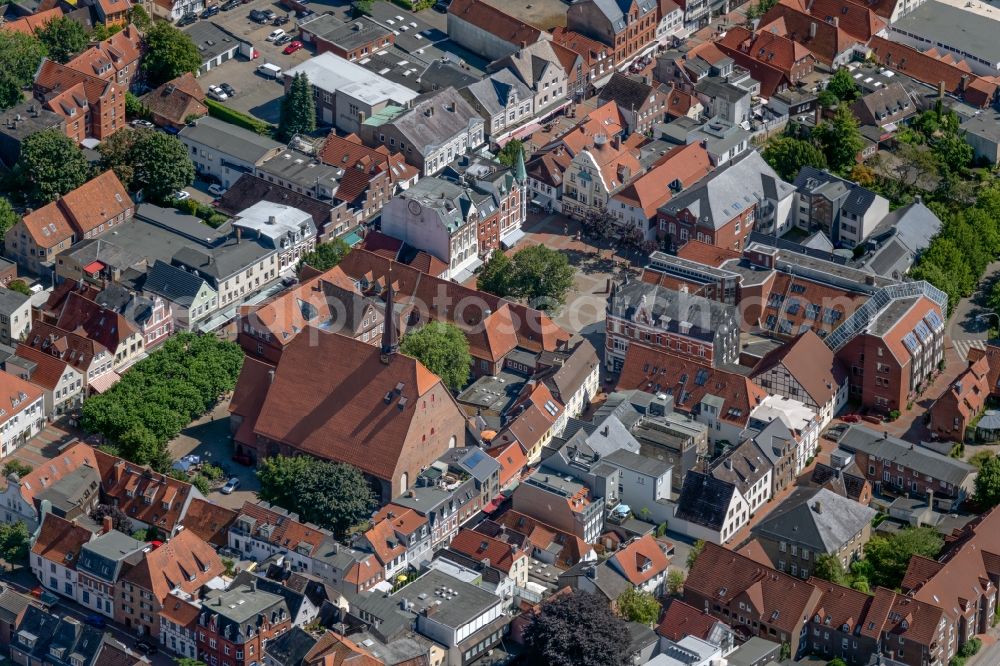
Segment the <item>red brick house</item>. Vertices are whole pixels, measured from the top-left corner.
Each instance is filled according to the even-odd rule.
[[[989,377],[990,371],[988,358],[984,355],[977,360],[970,362],[969,366],[935,402],[930,409],[930,427],[932,432],[947,440],[964,441],[967,429],[971,423],[984,409],[990,393]]]
[[[203,601],[197,621],[197,649],[199,659],[205,663],[244,665],[263,662],[264,644],[291,628],[292,617],[285,600],[282,596],[258,589],[253,574],[244,574],[227,590],[217,590],[209,592]]]
[[[420,171],[406,163],[402,153],[390,153],[384,145],[374,148],[364,146],[360,138],[353,134],[341,138],[332,131],[318,154],[320,161],[345,170],[334,197],[361,211],[366,219],[378,213],[382,208],[399,190],[407,188],[418,180]]]
[[[908,402],[916,396],[922,384],[929,380],[943,358],[944,318],[942,307],[923,294],[915,297],[899,298],[880,310],[856,335],[837,351],[837,356],[848,370],[851,396],[859,399],[864,406],[886,412],[905,409]]]
[[[76,57],[66,63],[67,67],[77,70],[84,74],[114,82],[128,89],[138,73],[138,67],[142,47],[140,34],[134,26],[130,25],[105,40],[96,43]],[[104,0],[100,4],[113,2],[120,6],[128,6],[127,0]]]
[[[851,60],[855,46],[865,44],[868,40],[855,37],[838,25],[840,12],[830,16],[830,21],[825,20],[825,16],[820,18],[808,12],[799,0],[783,0],[768,11],[760,21],[759,32],[772,32],[789,38],[808,49],[819,62],[828,66],[844,65]]]
[[[654,41],[659,18],[657,3],[653,0],[584,0],[570,5],[566,15],[567,29],[584,34],[613,48],[613,64],[618,65],[626,62],[638,54]]]
[[[36,76],[33,89],[34,96],[49,110],[65,117],[67,136],[80,143],[89,138],[102,141],[126,125],[125,112],[125,86],[47,59],[42,63]]]
[[[130,0],[98,0],[94,5],[99,20],[106,26],[126,25],[128,19],[128,15],[132,5]]]
[[[735,62],[748,70],[753,78],[761,83],[761,96],[767,98],[794,85],[815,69],[816,59],[807,48],[786,37],[767,31],[762,31],[755,34],[745,28],[737,26],[728,30],[724,37],[714,43],[724,53],[732,57]]]

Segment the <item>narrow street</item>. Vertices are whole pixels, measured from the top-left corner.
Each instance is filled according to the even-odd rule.
[[[982,304],[982,300],[992,284],[1000,277],[1000,261],[990,264],[978,286],[978,290],[973,296],[961,299],[953,310],[949,323],[949,335],[961,359],[965,360],[971,347],[982,347],[988,339],[991,327],[1000,324],[995,317],[988,317],[983,320],[977,318],[989,312]]]

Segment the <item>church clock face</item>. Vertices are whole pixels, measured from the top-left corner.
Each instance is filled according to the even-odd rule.
[[[421,213],[421,206],[418,202],[414,200],[410,200],[408,204],[408,209],[411,214],[418,217]]]

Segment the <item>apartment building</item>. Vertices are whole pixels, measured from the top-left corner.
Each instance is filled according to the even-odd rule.
[[[555,470],[541,467],[521,482],[513,495],[513,509],[574,535],[589,543],[596,541],[604,525],[604,500],[593,496],[587,487],[571,477],[560,476]]]

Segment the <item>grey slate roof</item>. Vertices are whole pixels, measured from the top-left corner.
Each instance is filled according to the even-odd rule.
[[[599,103],[603,104],[609,101],[613,101],[624,110],[637,110],[642,107],[653,93],[653,86],[621,72],[616,71],[608,82],[601,90],[599,96]]]
[[[32,655],[34,663],[56,663],[50,655],[52,649],[61,649],[67,657],[63,663],[69,664],[69,655],[76,653],[79,657],[81,666],[97,666],[97,658],[104,640],[104,632],[70,619],[62,619],[30,604],[26,610],[23,620],[11,637],[12,646],[16,646],[20,651]],[[28,634],[36,638],[31,647],[21,638]]]
[[[754,534],[767,537],[773,540],[804,544],[814,552],[830,554],[837,552],[867,525],[877,514],[876,510],[844,497],[824,488],[798,488],[751,530]]]
[[[4,287],[0,287],[0,311],[5,312],[11,312],[24,304],[30,297],[21,293]]]
[[[248,43],[233,33],[210,21],[200,20],[182,31],[189,36],[199,51],[199,55],[203,63],[208,63],[222,54],[237,48],[240,43]]]
[[[751,488],[773,468],[773,463],[752,438],[745,440],[736,447],[729,450],[724,457],[716,461],[710,472],[714,478],[733,484],[742,491]]]
[[[299,665],[307,654],[317,644],[317,639],[299,627],[292,627],[291,629],[268,641],[264,652],[279,664]]]
[[[182,306],[190,306],[206,281],[195,274],[158,260],[148,272],[143,286],[144,290],[159,295],[168,301],[176,303]]]
[[[467,93],[476,100],[491,117],[504,112],[514,96],[519,101],[529,100],[532,96],[531,90],[525,85],[508,69],[503,69],[471,85],[466,89]]]
[[[7,587],[0,591],[0,620],[4,621],[10,624],[14,624],[18,615],[25,610],[30,605],[32,605],[32,599],[25,595],[17,592],[11,588]]]
[[[638,453],[640,449],[640,445],[621,421],[614,415],[610,415],[592,428],[580,428],[569,438],[561,449],[570,461],[578,456],[596,459],[600,459],[617,451],[622,450]]]
[[[255,163],[261,160],[271,151],[282,148],[282,144],[247,130],[211,117],[206,116],[183,128],[178,135],[182,140],[187,139],[209,147],[247,162]]]
[[[686,292],[682,292],[634,280],[614,289],[608,303],[608,312],[630,321],[640,309],[644,309],[655,325],[672,332],[679,331],[683,322],[693,325],[688,334],[710,340],[719,332],[725,332],[726,326],[736,320],[736,307]]]
[[[602,461],[610,463],[618,467],[641,473],[651,477],[660,477],[670,472],[673,467],[670,463],[626,450],[620,449],[604,457]]]
[[[703,223],[718,229],[747,209],[757,204],[759,199],[773,192],[780,201],[791,194],[794,188],[789,184],[781,180],[773,170],[756,151],[750,151],[744,158],[728,166],[718,169],[668,202],[660,209],[673,216],[686,208]]]
[[[685,476],[680,495],[677,501],[676,517],[715,530],[721,530],[725,521],[727,511],[736,489],[734,485],[697,471],[691,469]]]
[[[820,170],[810,166],[805,166],[799,172],[794,182],[795,188],[801,192],[820,193],[833,201],[846,196],[841,205],[841,209],[859,216],[864,215],[874,202],[877,196],[875,192],[862,187],[852,182],[840,178],[826,171]]]
[[[912,265],[919,253],[928,247],[931,239],[941,229],[942,221],[920,201],[915,201],[888,214],[876,227],[871,234],[871,238],[881,241],[881,245],[864,260],[864,266],[880,275],[892,278],[895,272],[900,276],[906,273]]]
[[[468,131],[474,125],[483,123],[481,116],[451,86],[414,103],[411,110],[390,121],[414,148],[425,154],[434,150],[455,136]]]
[[[839,446],[849,452],[863,452],[888,462],[901,465],[918,473],[959,486],[963,485],[977,472],[975,467],[962,461],[935,452],[894,437],[885,435],[861,425],[850,425],[839,441]]]
[[[631,0],[592,0],[595,6],[600,9],[612,26],[615,32],[618,33],[626,29],[627,23],[625,16],[631,5]],[[654,0],[638,0],[640,16],[644,16],[650,11],[655,10],[656,4]]]

